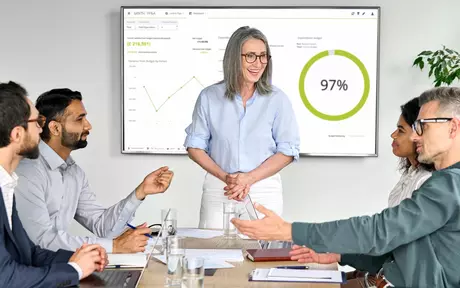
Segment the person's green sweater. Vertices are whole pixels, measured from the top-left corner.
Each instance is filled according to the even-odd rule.
[[[381,213],[370,216],[354,217],[349,219],[317,224],[309,223],[292,223],[292,238],[295,244],[304,245],[318,252],[328,252],[342,254],[341,263],[351,265],[357,269],[376,273],[382,266],[385,277],[396,287],[460,287],[460,277],[460,166],[460,162],[447,168],[433,172],[432,176],[418,190],[414,191],[412,198],[405,199],[397,206],[385,209]]]

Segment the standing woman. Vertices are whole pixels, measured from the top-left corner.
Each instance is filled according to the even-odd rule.
[[[271,84],[272,64],[268,41],[261,31],[246,26],[238,28],[229,39],[224,56],[223,63],[224,80],[203,89],[197,100],[192,117],[192,122],[186,129],[187,136],[184,145],[187,149],[189,157],[207,171],[204,182],[201,203],[199,228],[222,228],[223,203],[229,201],[243,201],[249,191],[253,201],[259,203],[281,215],[283,210],[283,202],[281,178],[278,172],[299,157],[299,135],[297,122],[289,99],[282,91]]]

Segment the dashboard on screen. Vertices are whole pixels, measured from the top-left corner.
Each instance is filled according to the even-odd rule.
[[[291,101],[299,128],[301,144],[300,151],[302,155],[324,155],[375,156],[377,152],[378,55],[379,47],[379,7],[373,7],[265,7],[121,7],[122,25],[122,149],[122,153],[184,154],[185,128],[191,123],[193,110],[198,96],[202,89],[223,79],[222,62],[228,39],[235,30],[242,26],[251,26],[260,30],[266,35],[271,49],[273,68],[273,84],[285,92]]]

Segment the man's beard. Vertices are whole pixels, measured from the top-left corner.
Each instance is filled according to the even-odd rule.
[[[33,143],[29,134],[27,134],[26,138],[19,152],[19,155],[29,159],[37,159],[39,156],[39,143]]]
[[[89,132],[83,132],[80,136],[79,133],[68,133],[64,128],[62,132],[61,144],[66,147],[72,150],[76,150],[78,149],[85,148],[88,144],[87,140],[82,140],[81,137],[85,135],[89,135]]]
[[[433,157],[429,157],[425,155],[421,154],[419,154],[417,158],[417,159],[420,163],[429,164],[434,164],[434,162]]]

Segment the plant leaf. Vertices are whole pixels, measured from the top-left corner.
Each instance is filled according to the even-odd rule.
[[[441,64],[442,69],[441,71],[443,78],[447,77],[449,73],[449,70],[447,68],[447,63],[444,61],[442,61]]]
[[[423,62],[422,57],[417,57],[414,61],[412,66],[419,65],[419,64],[422,60]]]
[[[434,69],[434,73],[435,79],[439,79],[440,77],[441,66],[436,66],[435,71]]]
[[[429,71],[429,75],[427,76],[431,77],[433,73],[435,66],[431,66]]]
[[[417,55],[420,56],[428,56],[433,54],[433,52],[431,51],[426,50],[421,52]]]

